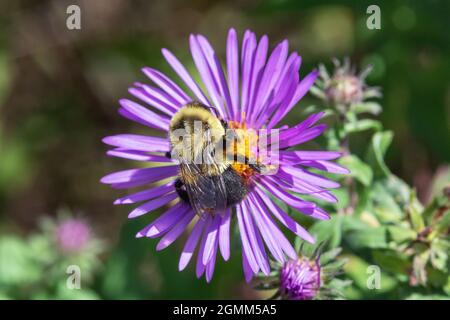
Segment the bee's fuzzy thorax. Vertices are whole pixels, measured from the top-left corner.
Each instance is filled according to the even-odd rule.
[[[215,116],[211,112],[207,107],[197,102],[191,102],[181,108],[172,118],[170,124],[170,130],[174,130],[184,128],[186,122],[192,123],[196,121],[200,121],[208,127],[205,129],[210,129],[219,132],[223,135],[226,132],[220,120]]]
[[[222,140],[225,134],[225,129],[220,119],[215,116],[206,106],[194,101],[187,104],[180,109],[172,118],[170,123],[169,138],[171,143],[172,149],[179,158],[186,160],[195,160],[202,156],[203,151],[209,148],[212,150],[216,144]],[[184,140],[186,136],[190,140]]]

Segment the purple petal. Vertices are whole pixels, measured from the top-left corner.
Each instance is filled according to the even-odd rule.
[[[287,214],[272,201],[263,191],[258,188],[254,188],[260,201],[265,204],[271,213],[286,227],[298,236],[307,241],[311,243],[315,243],[314,238],[301,226],[296,222]]]
[[[256,49],[256,39],[255,34],[247,30],[244,35],[241,56],[242,73],[241,104],[241,111],[246,114],[247,110],[247,105],[249,102],[250,86],[253,63],[254,58]],[[242,120],[241,118],[238,119]]]
[[[132,150],[121,148],[117,148],[112,150],[107,151],[107,155],[117,157],[133,160],[139,161],[154,162],[166,163],[167,162],[174,162],[174,160],[169,158],[165,156],[150,154],[140,151]]]
[[[239,206],[240,205],[236,206],[236,212],[238,223],[240,234],[241,241],[243,249],[243,252],[247,258],[247,260],[251,269],[252,269],[255,274],[259,271],[259,266],[257,262],[250,244],[250,240],[249,240],[247,232],[244,225],[244,221],[242,215],[241,207]]]
[[[179,104],[183,105],[193,100],[187,95],[181,88],[165,75],[157,70],[147,67],[142,69],[143,72],[156,84],[160,87],[168,94],[176,100]]]
[[[204,225],[206,220],[204,219],[199,219],[193,228],[185,245],[181,255],[180,257],[179,266],[179,271],[181,271],[185,269],[192,257],[196,247],[201,235],[202,235]]]
[[[227,45],[227,62],[228,80],[228,84],[230,93],[231,103],[231,119],[236,119],[239,112],[239,96],[240,98],[239,89],[239,60],[238,53],[239,55],[238,43],[235,29],[230,29],[228,34]]]
[[[283,68],[282,72],[280,76],[280,80],[278,82],[276,86],[278,88],[284,85],[285,85],[285,81],[289,81],[289,78],[284,78],[291,72],[289,72],[293,67],[297,74],[298,74],[299,69],[301,64],[301,59],[297,53],[296,52],[292,52],[289,56]]]
[[[164,113],[170,117],[172,117],[178,109],[172,102],[167,103],[164,101],[170,101],[169,97],[165,96],[166,94],[161,90],[154,88],[146,86],[147,90],[144,89],[144,85],[139,83],[135,83],[135,87],[128,88],[128,92],[135,97],[141,100],[147,104]]]
[[[221,219],[220,215],[215,215],[212,219],[212,221],[205,236],[206,236],[206,238],[204,250],[202,257],[202,262],[205,266],[208,263],[212,256],[214,245],[216,243],[216,239],[218,235],[219,226]]]
[[[254,253],[259,266],[265,275],[270,273],[270,269],[267,257],[263,243],[260,239],[260,235],[259,231],[255,228],[253,220],[250,212],[247,205],[246,200],[241,203],[242,215],[244,221],[244,225],[247,231],[248,237]]]
[[[315,216],[319,216],[323,217],[319,219],[328,220],[331,218],[328,212],[327,212],[323,209],[319,207],[316,207],[314,210],[314,214]]]
[[[165,117],[161,116],[138,104],[130,100],[125,99],[121,99],[119,102],[123,109],[124,109],[133,116],[133,120],[136,118],[140,120],[139,122],[150,127],[156,128],[160,129],[164,131],[168,131],[169,127],[169,119]],[[127,113],[120,113],[126,117],[127,117]]]
[[[318,71],[313,71],[306,76],[297,86],[294,94],[290,100],[287,107],[282,110],[276,117],[272,119],[268,128],[272,128],[289,113],[292,109],[309,90],[314,83],[318,75]]]
[[[315,161],[301,161],[299,164],[306,166],[312,167],[320,170],[332,173],[341,174],[349,174],[350,172],[349,170],[335,163],[324,160],[317,160]]]
[[[226,210],[226,211],[221,219],[221,222],[219,230],[219,245],[222,256],[225,261],[229,260],[230,254],[230,219],[231,211],[230,209]]]
[[[217,236],[215,242],[213,246],[213,250],[211,258],[208,263],[206,267],[206,280],[208,284],[211,281],[214,271],[217,253],[218,242],[219,240]]]
[[[207,215],[208,216],[204,217],[206,219],[205,224],[204,231],[198,252],[197,258],[196,269],[196,274],[197,278],[200,278],[203,274],[205,270],[206,266],[202,263],[203,254],[205,246],[206,238],[206,236],[205,236],[209,229],[212,220],[211,216]]]
[[[283,112],[283,109],[287,107],[288,104],[294,95],[299,76],[298,72],[300,60],[297,54],[293,52],[286,63],[274,88],[273,87],[274,97],[273,102],[266,107],[259,116],[256,122],[257,126],[261,126],[268,120],[269,120],[273,112],[276,111],[274,117],[276,118],[279,114]]]
[[[327,190],[325,190],[309,183],[299,178],[293,176],[287,173],[282,169],[278,170],[277,174],[271,177],[279,184],[283,184],[283,188],[288,190],[302,194],[307,194],[322,200],[330,202],[335,203],[337,202],[337,198]]]
[[[169,141],[164,138],[153,137],[140,135],[130,134],[118,134],[120,135],[109,136],[102,139],[103,143],[117,147],[135,150],[149,152],[165,152],[169,151]]]
[[[254,274],[254,273],[248,261],[245,250],[243,248],[242,253],[243,269],[246,282],[248,283],[251,281]],[[255,273],[257,273],[256,271]]]
[[[280,262],[284,262],[284,257],[281,251],[284,251],[290,258],[294,259],[298,256],[291,244],[280,230],[277,225],[268,213],[263,203],[259,202],[259,199],[256,198],[255,195],[250,195],[249,197],[252,201],[252,202],[259,210],[260,215],[254,213],[254,216],[258,216],[258,219],[260,219],[261,224],[266,230],[267,238],[265,238],[267,244],[269,244],[267,240],[271,238],[272,244],[271,242],[272,249],[280,254],[279,258],[281,258]]]
[[[178,166],[165,166],[163,167],[156,167],[141,169],[131,169],[117,172],[110,174],[106,176],[101,179],[101,183],[107,184],[111,184],[118,188],[125,188],[132,187],[154,182],[163,179],[174,176],[178,173]]]
[[[148,237],[153,238],[158,236],[162,234],[175,225],[178,220],[191,208],[182,201],[180,201],[170,208],[151,223],[143,229],[137,233],[136,237]]]
[[[304,130],[299,130],[298,134],[294,136],[287,139],[283,138],[282,139],[282,134],[280,134],[280,139],[279,148],[283,149],[289,147],[304,143],[313,139],[320,135],[325,131],[327,127],[326,124],[321,124],[314,127]]]
[[[303,97],[309,90],[313,85],[319,73],[317,70],[314,70],[301,80],[301,81],[298,86],[294,97],[291,102],[290,106],[288,108],[286,113],[290,111],[295,104],[297,104],[299,100],[303,98]]]
[[[167,109],[173,110],[175,112],[179,110],[183,104],[182,104],[169,95],[164,91],[158,88],[153,87],[148,85],[137,82],[136,81],[135,86],[136,86],[144,91],[147,97],[153,101],[158,102],[153,104],[155,105],[155,108],[157,104],[164,106]]]
[[[270,182],[268,177],[266,177],[265,181],[261,181],[261,183],[269,193],[273,194],[276,197],[285,202],[290,206],[307,215],[312,215],[314,211],[316,204],[299,199],[288,193],[279,188],[280,187],[275,186]]]
[[[174,190],[174,185],[175,181],[174,180],[162,185],[158,186],[150,189],[135,193],[118,199],[114,203],[115,205],[122,204],[131,204],[155,198],[163,195],[169,192]]]
[[[197,39],[194,35],[190,35],[190,44],[191,54],[198,71],[211,99],[214,107],[215,106],[219,113],[222,118],[225,118],[226,113],[222,101],[220,90],[205,56],[199,43]]]
[[[269,250],[275,259],[281,263],[284,263],[285,259],[284,258],[283,253],[277,242],[274,238],[276,235],[272,233],[268,225],[268,221],[263,218],[264,213],[262,212],[263,210],[256,201],[253,204],[253,200],[252,203],[251,208],[248,208],[252,214],[258,228]],[[249,198],[249,202],[254,199]]]
[[[330,219],[328,214],[323,215],[320,210],[316,210],[317,208],[316,204],[311,202],[302,200],[287,192],[283,190],[277,181],[270,177],[266,177],[268,181],[265,182],[266,189],[270,191],[275,195],[277,195],[285,202],[302,213],[317,219],[326,220]],[[301,207],[303,206],[308,206],[305,208]]]
[[[223,70],[221,64],[212,47],[209,43],[207,39],[201,35],[197,35],[197,39],[206,59],[213,78],[219,89],[221,95],[221,99],[225,102],[223,113],[223,115],[227,115],[229,107],[231,104],[231,99],[228,87]]]
[[[286,108],[290,100],[291,100],[295,93],[296,84],[298,80],[298,74],[294,66],[287,75],[292,81],[286,81],[286,85],[282,86],[277,93],[278,98],[275,101],[273,105],[277,107],[273,110],[275,112],[268,123],[267,128],[270,129],[282,118],[282,114]],[[272,114],[272,110],[268,111],[268,113]]]
[[[251,115],[253,115],[255,102],[263,74],[264,68],[266,61],[268,49],[268,38],[265,34],[260,40],[257,47],[254,59],[251,73],[249,81],[250,85],[249,92],[249,103],[247,109],[249,114],[248,118],[252,118]]]
[[[130,120],[148,127],[158,130],[167,131],[164,127],[163,121],[160,122],[154,121],[150,123],[146,121],[127,110],[123,108],[118,108],[118,113],[123,117]]]
[[[341,152],[331,151],[289,151],[283,150],[279,152],[280,158],[280,163],[286,163],[291,165],[298,164],[303,161],[316,160],[333,160],[339,158],[342,154]]]
[[[134,218],[140,216],[158,208],[164,205],[177,198],[178,194],[176,192],[172,192],[174,193],[167,194],[156,199],[151,200],[131,211],[129,215],[128,214],[128,218]]]
[[[285,63],[288,51],[288,42],[289,41],[285,40],[277,45],[270,56],[266,65],[264,71],[259,88],[254,106],[253,114],[251,119],[254,121],[269,97],[270,92],[273,90],[283,69],[284,63]]]
[[[326,113],[322,112],[318,112],[320,113],[313,114],[309,116],[303,121],[299,124],[291,128],[288,128],[280,132],[280,139],[284,139],[285,140],[294,137],[304,130],[308,128],[309,128],[322,118],[321,117]]]
[[[303,169],[294,167],[292,166],[286,166],[282,168],[286,173],[290,174],[297,178],[301,179],[309,183],[320,187],[331,188],[337,188],[341,185],[340,184],[334,181],[332,181],[316,174],[311,173]]]
[[[182,217],[180,221],[178,221],[174,227],[161,238],[157,245],[156,250],[159,251],[164,249],[174,242],[183,232],[184,231],[195,216],[195,214],[193,211],[189,211]]]
[[[202,91],[193,79],[185,68],[179,61],[170,51],[166,49],[162,49],[162,53],[168,63],[172,68],[184,82],[195,95],[199,101],[208,106],[212,106],[208,100]]]

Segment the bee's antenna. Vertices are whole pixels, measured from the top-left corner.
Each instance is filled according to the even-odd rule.
[[[192,104],[203,107],[203,108],[207,109],[212,110],[215,116],[219,118],[219,116],[217,108],[212,106],[208,106],[196,100],[192,101],[191,104]]]
[[[219,115],[217,110],[216,107],[208,106],[206,106],[208,109],[213,110],[214,114],[218,119],[219,117]]]

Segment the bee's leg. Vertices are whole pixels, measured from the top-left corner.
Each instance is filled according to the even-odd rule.
[[[189,198],[187,192],[184,187],[184,183],[178,178],[175,182],[175,187],[176,191],[181,199],[185,201],[185,202],[189,202]]]
[[[228,124],[225,120],[221,119],[220,120],[220,121],[225,130],[228,129]]]
[[[259,164],[249,164],[249,167],[258,173],[261,173],[262,169],[262,166]]]
[[[167,151],[165,154],[166,157],[170,159],[171,159],[171,151]]]

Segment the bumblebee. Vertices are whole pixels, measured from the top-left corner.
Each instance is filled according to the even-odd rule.
[[[169,131],[169,137],[171,148],[169,156],[178,160],[180,167],[179,176],[175,184],[175,188],[181,199],[189,203],[197,214],[220,212],[238,203],[246,197],[250,187],[249,181],[240,170],[234,169],[238,156],[234,148],[229,148],[229,142],[233,140],[229,136],[228,124],[213,113],[214,108],[210,108],[198,102],[194,101],[183,106],[171,119]],[[259,171],[258,165],[239,164],[249,168],[249,170]]]

